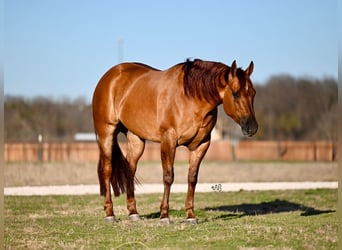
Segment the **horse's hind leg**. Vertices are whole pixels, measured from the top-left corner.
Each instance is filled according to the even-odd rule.
[[[104,197],[104,208],[106,217],[105,221],[114,221],[115,219],[113,209],[113,205],[111,197],[111,188],[112,166],[112,152],[114,129],[116,128],[112,125],[104,125],[101,129],[97,129],[98,144],[100,151],[100,156],[98,166],[98,174],[100,186],[100,192]]]
[[[127,133],[127,154],[126,158],[129,164],[132,173],[132,177],[134,178],[137,166],[138,161],[143,153],[145,145],[145,141],[140,138],[131,132],[129,130]],[[138,220],[139,216],[136,207],[136,203],[134,191],[134,186],[130,187],[127,187],[127,209],[129,214],[129,218],[132,220]],[[134,185],[133,181],[128,184],[129,185]]]

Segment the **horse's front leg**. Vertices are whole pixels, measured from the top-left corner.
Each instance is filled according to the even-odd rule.
[[[185,203],[185,207],[187,216],[187,222],[192,223],[197,223],[197,220],[194,211],[194,198],[195,190],[197,182],[198,175],[200,164],[204,156],[208,149],[210,144],[210,139],[202,144],[194,150],[190,152],[189,164],[188,181],[188,190],[186,199]]]
[[[168,211],[169,211],[169,199],[171,186],[173,182],[174,178],[174,162],[176,147],[176,140],[172,135],[171,131],[170,133],[165,133],[161,141],[161,157],[163,172],[163,176],[164,192],[162,201],[160,207],[160,219],[161,223],[169,224],[170,222]]]
[[[127,154],[126,158],[128,162],[131,169],[132,175],[133,173],[132,178],[134,178],[137,166],[138,161],[142,155],[145,147],[145,141],[129,131],[128,130],[127,137]],[[136,207],[136,203],[134,191],[134,181],[132,181],[132,187],[127,187],[127,208],[130,220],[139,220],[140,218],[137,211]]]

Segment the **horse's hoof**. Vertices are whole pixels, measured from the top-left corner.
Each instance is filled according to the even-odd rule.
[[[129,220],[132,221],[139,221],[141,219],[139,215],[140,214],[133,214],[129,215]]]
[[[116,222],[115,217],[116,216],[107,216],[109,217],[105,217],[104,221],[107,223],[115,223]]]
[[[165,225],[172,224],[171,220],[168,218],[163,218],[161,219],[160,220],[160,224]]]
[[[186,224],[198,224],[198,219],[196,218],[187,218],[185,221]]]

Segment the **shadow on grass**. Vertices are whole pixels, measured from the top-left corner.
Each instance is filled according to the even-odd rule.
[[[320,210],[284,200],[280,200],[276,199],[276,200],[268,202],[264,202],[257,204],[248,204],[232,205],[228,205],[213,207],[207,207],[203,209],[206,211],[212,211],[231,212],[228,214],[221,215],[216,218],[226,219],[239,217],[246,216],[263,215],[277,213],[287,212],[302,211],[301,216],[309,216],[322,214],[336,212],[335,210]]]
[[[169,215],[171,216],[180,217],[184,217],[185,215],[185,210],[183,209],[178,210],[170,209],[169,210]],[[141,216],[147,219],[155,219],[160,217],[160,212],[158,211],[159,212],[155,212],[143,215]]]
[[[328,213],[337,212],[334,210],[320,210],[310,207],[305,206],[297,203],[289,202],[290,201],[276,199],[276,200],[268,202],[264,202],[257,204],[226,205],[213,207],[206,207],[203,209],[195,210],[196,215],[200,218],[201,217],[206,217],[205,213],[208,211],[215,211],[224,212],[226,213],[216,217],[215,219],[232,219],[239,218],[245,216],[251,216],[271,214],[278,213],[289,212],[302,211],[301,216],[310,216]],[[169,212],[170,216],[182,217],[186,214],[184,209],[176,210],[170,209]],[[147,219],[155,219],[160,217],[160,211],[143,215],[141,216]]]
[[[143,218],[150,219],[155,219],[160,217],[160,212],[158,211],[159,212],[149,213],[151,214],[142,215]]]

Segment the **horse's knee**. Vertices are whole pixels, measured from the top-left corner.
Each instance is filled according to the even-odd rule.
[[[197,184],[198,174],[197,172],[189,172],[188,177],[188,183],[191,184],[195,185]]]
[[[170,170],[168,170],[164,171],[163,176],[164,185],[165,184],[172,185],[172,184],[174,180],[174,174],[172,169]]]

